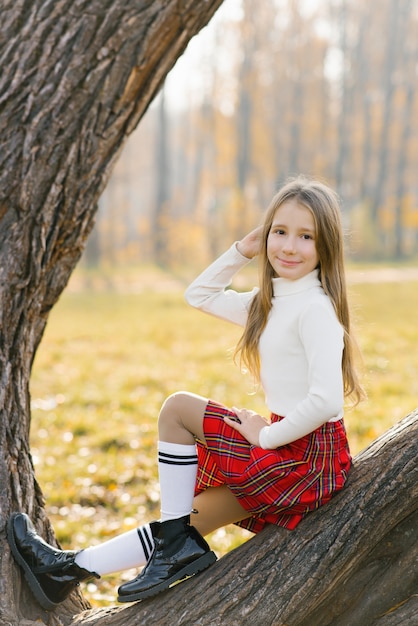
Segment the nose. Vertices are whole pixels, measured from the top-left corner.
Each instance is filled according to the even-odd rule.
[[[287,236],[283,246],[281,250],[287,254],[293,254],[295,251],[295,241],[294,237],[290,236]]]

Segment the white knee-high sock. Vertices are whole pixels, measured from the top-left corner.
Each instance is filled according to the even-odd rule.
[[[78,553],[75,559],[76,564],[84,568],[89,571],[98,573],[100,576],[128,569],[140,567],[145,565],[149,559],[153,550],[154,543],[149,523],[145,525],[117,536],[110,540],[96,546],[92,546]]]
[[[160,441],[158,443],[158,463],[161,498],[161,521],[178,518],[190,514],[192,509],[196,479],[198,462],[196,445],[186,445]]]
[[[160,487],[161,493],[161,520],[175,519],[189,514],[192,508],[197,471],[197,454],[195,445],[174,444],[167,442],[159,442],[158,447]],[[151,556],[154,547],[154,543],[149,523],[139,528],[129,531],[99,545],[90,547],[77,554],[75,561],[79,566],[102,576],[108,574],[145,565]]]

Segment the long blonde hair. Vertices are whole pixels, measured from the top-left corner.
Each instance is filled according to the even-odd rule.
[[[343,235],[338,197],[336,193],[323,183],[303,177],[297,177],[284,185],[272,200],[265,217],[260,249],[260,289],[251,303],[247,322],[242,336],[237,345],[235,354],[239,356],[241,364],[245,365],[258,381],[260,366],[258,345],[272,306],[274,271],[267,257],[267,241],[277,209],[285,202],[295,198],[300,205],[310,210],[314,218],[316,233],[316,247],[319,259],[319,279],[325,292],[329,296],[339,321],[344,329],[344,347],[342,359],[342,371],[345,395],[353,398],[356,404],[366,396],[359,381],[354,362],[354,357],[357,347],[354,339],[351,334],[350,319],[344,268]]]

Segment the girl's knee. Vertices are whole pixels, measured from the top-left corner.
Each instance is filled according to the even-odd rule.
[[[187,417],[188,416],[200,416],[201,412],[203,414],[207,404],[207,399],[190,392],[184,391],[178,391],[167,397],[162,406],[159,418],[163,420],[166,418],[171,419],[177,416]]]
[[[159,417],[159,421],[163,421],[168,418],[168,419],[172,419],[172,417],[181,413],[181,409],[185,402],[186,402],[187,392],[176,392],[167,397],[162,406]]]
[[[167,397],[160,411],[158,423],[159,435],[163,437],[173,437],[173,429],[186,431],[204,442],[203,423],[203,418],[207,403],[207,399],[192,393],[183,391],[179,391]]]
[[[181,405],[185,395],[186,397],[188,393],[181,391],[172,394],[167,397],[163,403],[162,408],[162,410],[169,408],[175,408]]]

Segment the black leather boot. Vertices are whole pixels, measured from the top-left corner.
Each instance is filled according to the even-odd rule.
[[[101,578],[98,574],[79,567],[75,562],[75,558],[78,552],[72,551],[63,551],[48,544],[37,534],[28,516],[23,513],[15,513],[9,518],[7,530],[8,538],[12,552],[16,560],[22,568],[30,588],[43,608],[50,610],[65,600],[68,596],[81,582],[91,578]]]
[[[217,558],[197,529],[190,525],[190,515],[182,518],[160,522],[152,522],[150,526],[154,539],[154,550],[149,561],[142,571],[135,579],[120,586],[118,590],[118,601],[124,603],[143,599],[154,596],[168,588],[174,583],[191,576],[205,569],[215,562]]]

